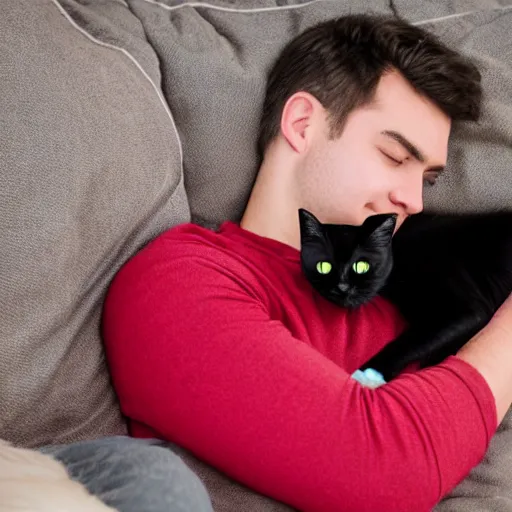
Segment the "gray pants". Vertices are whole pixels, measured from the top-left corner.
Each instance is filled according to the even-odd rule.
[[[213,512],[209,497],[199,478],[187,467],[183,461],[161,442],[156,440],[142,440],[119,436],[71,444],[43,447],[41,451],[54,457],[65,465],[72,478],[80,482],[106,504],[122,512]]]

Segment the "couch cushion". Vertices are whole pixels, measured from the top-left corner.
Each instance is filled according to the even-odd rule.
[[[512,210],[512,4],[496,9],[477,12],[470,12],[463,16],[449,17],[420,23],[426,28],[438,34],[443,40],[474,58],[482,72],[482,81],[484,92],[483,112],[479,123],[466,123],[454,124],[447,170],[435,187],[425,189],[425,207],[431,211],[452,212],[485,211],[500,208]]]
[[[177,0],[128,0],[130,6],[143,23],[148,39],[161,58],[163,90],[175,116],[184,148],[185,181],[193,219],[205,225],[217,225],[225,219],[238,220],[242,214],[257,168],[255,141],[264,94],[267,71],[286,42],[303,30],[317,22],[352,12],[391,13],[388,0],[374,0],[367,5],[358,0],[274,1],[219,0],[202,3]],[[444,40],[476,58],[482,69],[486,96],[482,121],[478,126],[461,124],[454,132],[447,173],[434,189],[426,193],[426,208],[432,210],[485,210],[500,206],[512,207],[512,61],[512,7],[509,1],[481,0],[478,12],[474,0],[425,2],[421,0],[399,0],[394,3],[402,16],[435,32]]]
[[[74,2],[3,0],[0,4],[0,268],[0,437],[27,446],[70,441],[126,432],[105,364],[99,332],[102,301],[107,285],[122,262],[162,230],[190,218],[183,186],[179,140],[167,107],[158,90],[160,76],[157,57],[147,43],[141,24],[121,1],[96,2],[94,7],[81,7]]]

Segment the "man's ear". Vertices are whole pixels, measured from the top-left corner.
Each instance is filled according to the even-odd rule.
[[[297,92],[288,98],[283,109],[281,120],[281,133],[290,146],[298,153],[303,153],[310,144],[311,132],[310,128],[313,116],[320,105],[319,101],[313,96],[306,92]]]

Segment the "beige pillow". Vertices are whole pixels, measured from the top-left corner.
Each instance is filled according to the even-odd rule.
[[[147,42],[140,21],[120,2],[96,2],[94,7],[78,7],[68,12],[53,0],[1,0],[0,5],[0,347],[0,437],[27,446],[32,446],[127,433],[105,364],[99,330],[102,301],[107,286],[120,265],[151,238],[172,225],[190,219],[183,186],[180,147],[173,121],[159,90],[160,77],[157,57]]]
[[[106,506],[96,497],[90,494],[84,486],[71,478],[63,464],[49,456],[36,451],[14,447],[0,440],[0,511],[5,512],[72,512],[116,512],[113,508]]]

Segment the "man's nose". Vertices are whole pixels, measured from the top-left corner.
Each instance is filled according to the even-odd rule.
[[[420,179],[411,176],[398,187],[395,188],[390,194],[390,201],[401,209],[407,215],[413,215],[422,211],[423,209],[423,177]]]

